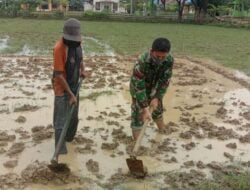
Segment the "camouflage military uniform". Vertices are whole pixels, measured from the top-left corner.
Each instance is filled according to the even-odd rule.
[[[140,115],[143,108],[147,107],[152,99],[157,98],[159,102],[157,109],[153,111],[152,116],[153,120],[155,121],[162,118],[163,108],[162,99],[166,92],[172,73],[173,61],[174,63],[173,57],[170,55],[166,56],[165,60],[159,64],[154,64],[151,57],[149,51],[140,56],[137,62],[134,67],[132,75],[130,81],[130,91],[132,98],[132,103],[131,110],[132,108],[131,121],[131,127],[134,131],[139,129],[144,125],[140,118]]]

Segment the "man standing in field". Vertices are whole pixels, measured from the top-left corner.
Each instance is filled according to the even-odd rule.
[[[145,121],[153,119],[157,125],[158,129],[161,131],[167,130],[163,120],[163,105],[162,101],[165,94],[171,78],[172,74],[172,70],[174,61],[173,57],[169,54],[171,45],[168,39],[164,38],[158,38],[154,40],[152,45],[152,49],[148,52],[143,53],[139,58],[133,69],[133,71],[130,82],[130,91],[132,98],[132,106],[131,125],[133,137],[136,140]],[[150,112],[150,108],[153,110],[152,115]]]
[[[55,145],[57,145],[63,128],[66,121],[69,115],[69,110],[70,106],[74,104],[76,107],[71,118],[70,125],[67,132],[65,140],[68,142],[72,141],[77,131],[78,119],[79,101],[79,97],[76,96],[79,80],[80,76],[84,78],[84,70],[82,50],[81,45],[80,22],[76,19],[70,18],[65,22],[63,30],[63,36],[56,44],[54,48],[53,55],[54,60],[53,67],[53,75],[52,82],[55,96],[54,107],[54,111],[53,124],[55,131]],[[60,154],[67,154],[67,149],[65,143],[64,143],[59,153]]]

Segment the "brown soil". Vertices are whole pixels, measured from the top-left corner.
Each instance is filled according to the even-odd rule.
[[[117,142],[115,143],[102,143],[101,149],[110,150],[112,150],[116,149],[119,145]]]
[[[26,122],[26,118],[23,116],[19,116],[15,121],[19,123],[25,123]]]
[[[37,161],[33,163],[28,165],[27,168],[24,169],[21,174],[22,179],[27,183],[36,183],[47,184],[50,182],[60,185],[64,184],[73,183],[71,182],[75,183],[79,181],[79,178],[68,172],[64,172],[56,173],[50,170],[48,167],[47,163],[43,162],[39,162]]]
[[[5,162],[3,165],[7,168],[13,168],[17,166],[18,161],[16,160],[12,160]]]
[[[17,155],[21,153],[25,148],[25,144],[22,142],[18,142],[20,143],[14,143],[10,148],[7,153],[8,156],[12,157]]]
[[[99,166],[98,162],[95,161],[91,159],[86,162],[86,166],[88,170],[89,171],[95,173],[99,172]]]

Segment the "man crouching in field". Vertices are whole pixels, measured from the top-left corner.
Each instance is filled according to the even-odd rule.
[[[152,118],[156,123],[159,130],[163,131],[167,129],[163,121],[163,105],[162,101],[165,94],[171,78],[172,74],[172,70],[174,61],[173,57],[169,54],[171,45],[168,39],[164,38],[158,38],[154,40],[152,45],[152,49],[148,52],[143,53],[139,58],[133,69],[133,71],[130,82],[130,91],[132,98],[132,106],[131,125],[133,137],[136,140],[145,121],[149,120]],[[153,111],[151,115],[150,111],[150,107]]]

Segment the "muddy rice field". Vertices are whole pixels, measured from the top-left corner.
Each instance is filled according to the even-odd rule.
[[[153,122],[148,127],[140,149],[138,158],[142,159],[148,170],[148,174],[145,179],[137,179],[130,175],[125,161],[133,147],[130,125],[130,109],[129,80],[132,66],[137,57],[115,56],[90,56],[83,58],[90,76],[84,80],[80,93],[80,107],[78,132],[73,142],[67,144],[69,154],[61,156],[59,161],[68,165],[70,171],[59,173],[54,173],[47,168],[54,151],[54,140],[52,123],[54,94],[51,86],[52,58],[27,56],[0,56],[0,63],[0,189],[22,189],[26,190],[41,189],[83,190],[113,189],[117,190],[128,189],[178,189],[192,190],[205,179],[210,179],[229,173],[240,173],[250,166],[250,82],[249,77],[240,72],[224,68],[210,61],[198,60],[187,57],[177,58],[175,62],[172,80],[164,100],[165,109],[164,118],[169,130],[165,134],[159,133]]]

